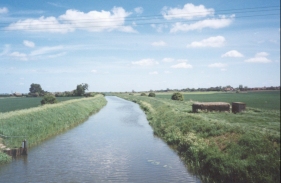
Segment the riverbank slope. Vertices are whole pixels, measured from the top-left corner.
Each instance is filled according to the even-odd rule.
[[[2,144],[4,144],[6,148],[17,147],[21,146],[21,141],[27,138],[29,147],[33,146],[48,138],[72,127],[84,121],[91,115],[99,111],[102,107],[106,105],[107,101],[102,95],[96,95],[98,96],[88,98],[76,99],[71,100],[54,104],[46,105],[29,109],[15,111],[3,113],[0,113],[0,134],[5,135],[2,138]],[[5,155],[6,154],[0,152],[0,164],[9,161],[10,158]],[[21,138],[9,138],[15,136],[21,136]]]
[[[206,112],[192,113],[192,103],[188,101],[183,102],[151,97],[145,97],[129,95],[116,95],[119,97],[138,103],[145,112],[155,134],[160,137],[170,145],[175,148],[181,157],[183,158],[190,170],[194,171],[200,178],[204,182],[280,182],[280,111],[270,110],[263,110],[252,108],[248,108],[245,112],[236,114],[225,112]]]

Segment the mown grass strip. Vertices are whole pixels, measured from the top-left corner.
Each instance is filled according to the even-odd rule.
[[[242,113],[236,114],[225,112],[207,112],[192,113],[191,102],[185,101],[186,102],[173,101],[168,99],[123,95],[117,95],[120,97],[138,103],[145,112],[155,134],[160,137],[177,150],[180,156],[183,158],[190,170],[197,174],[203,182],[280,182],[280,128],[275,124],[280,124],[280,111],[270,110],[263,110],[251,108]]]
[[[11,137],[14,136],[24,136],[28,141],[29,147],[35,145],[48,138],[74,126],[86,120],[90,115],[95,113],[99,111],[102,107],[106,105],[106,100],[102,95],[98,95],[91,98],[76,99],[63,102],[56,104],[51,104],[29,109],[15,111],[3,113],[0,113],[0,134]],[[2,141],[6,147],[19,147],[23,138],[6,138]],[[3,153],[1,156],[0,163],[6,161]]]

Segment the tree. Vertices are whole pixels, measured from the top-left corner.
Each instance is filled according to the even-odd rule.
[[[39,95],[44,93],[44,91],[41,87],[40,84],[36,84],[32,83],[29,90],[31,94],[33,94],[38,93]]]
[[[183,101],[184,99],[183,95],[181,93],[177,92],[178,93],[174,93],[171,98],[172,100],[176,100]]]
[[[83,83],[79,85],[78,84],[76,90],[74,90],[75,95],[79,96],[83,96],[85,94],[85,90],[88,90],[88,86],[89,88],[88,84],[85,84]]]
[[[151,92],[150,92],[148,96],[151,97],[155,97],[156,96],[155,93]]]
[[[145,93],[141,93],[140,96],[146,96],[146,94]]]
[[[43,99],[41,101],[41,105],[48,104],[52,104],[57,103],[56,97],[54,95],[50,94],[45,94],[47,95],[44,95]]]

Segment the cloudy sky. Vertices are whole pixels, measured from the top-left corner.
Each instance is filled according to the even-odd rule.
[[[75,89],[77,84],[88,83],[90,91],[138,91],[163,89],[204,88],[214,86],[223,86],[230,85],[237,88],[240,84],[248,87],[269,86],[280,86],[280,1],[274,0],[252,0],[246,1],[204,0],[164,0],[158,1],[144,0],[140,1],[126,0],[111,1],[107,0],[85,0],[81,1],[73,0],[42,0],[38,1],[30,0],[21,1],[15,0],[0,0],[0,93],[22,92],[27,94],[31,83],[40,83],[43,89],[51,92],[60,91],[67,91]]]

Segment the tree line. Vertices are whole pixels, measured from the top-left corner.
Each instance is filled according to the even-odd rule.
[[[77,85],[76,89],[72,90],[73,91],[58,92],[54,93],[55,96],[58,97],[63,97],[80,96],[89,96],[92,94],[86,93],[86,90],[88,90],[89,86],[87,83],[83,83],[78,85]],[[32,83],[30,86],[28,95],[26,96],[32,97],[36,97],[43,96],[48,94],[54,94],[49,92],[43,90],[40,84],[38,84]]]

